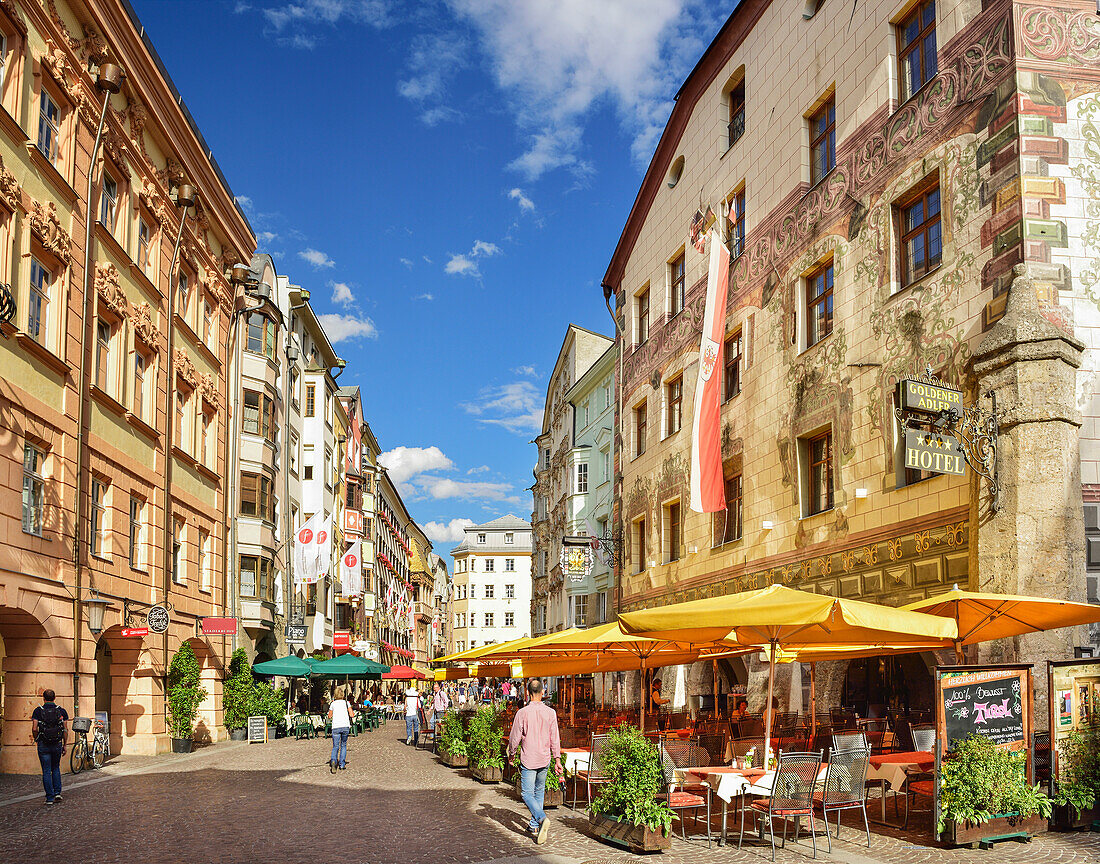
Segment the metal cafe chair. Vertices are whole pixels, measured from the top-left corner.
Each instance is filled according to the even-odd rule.
[[[832,751],[837,752],[860,749],[863,750],[869,750],[866,733],[862,731],[851,731],[845,730],[832,733]]]
[[[912,726],[911,729],[914,751],[922,751],[931,752],[935,746],[936,732],[934,726],[929,725],[923,726]]]
[[[711,830],[711,809],[709,788],[703,784],[698,782],[687,784],[676,782],[676,768],[696,767],[694,758],[698,748],[681,741],[662,741],[660,752],[662,772],[663,790],[657,799],[665,801],[673,811],[693,810],[693,822],[698,823],[698,810],[705,805],[707,812],[707,842],[710,849],[712,839]],[[686,824],[681,816],[682,838],[686,841]]]
[[[916,769],[909,769],[905,771],[906,778],[904,782],[905,813],[904,828],[908,827],[910,813],[914,811],[911,802],[911,798],[919,797],[932,800],[935,794],[934,781],[934,774]],[[934,726],[912,726],[911,731],[915,751],[921,751],[930,752],[934,750],[936,738],[936,731]],[[895,796],[895,813],[897,813],[897,796]]]
[[[725,758],[726,753],[728,736],[723,731],[702,733],[698,737],[698,746],[707,753],[706,764],[712,766],[723,765],[727,762]]]
[[[586,790],[586,804],[591,804],[593,787],[609,781],[603,759],[603,752],[606,747],[609,735],[593,735],[591,741],[588,765],[584,768],[576,771],[574,778],[574,793],[572,809],[576,809],[578,790],[579,785],[583,780]]]
[[[837,836],[839,840],[842,810],[859,809],[862,813],[867,834],[868,849],[871,844],[871,837],[866,809],[865,789],[870,753],[866,748],[848,749],[834,750],[829,756],[825,779],[814,795],[815,802],[822,810],[828,841],[828,850],[831,854],[831,838],[828,815],[830,811],[837,813]]]
[[[784,830],[781,848],[785,846],[788,825],[787,820],[795,817],[795,843],[797,843],[799,827],[798,817],[805,816],[809,818],[814,858],[816,858],[816,838],[814,818],[814,793],[822,763],[822,752],[780,753],[770,796],[753,802],[742,810],[738,849],[742,847],[744,832],[744,819],[745,809],[752,810],[754,820],[762,818],[767,820],[772,850],[772,860],[775,861],[775,843],[774,818],[784,819]]]
[[[763,767],[764,763],[764,740],[762,736],[758,738],[746,738],[734,739],[732,749],[734,757],[746,757],[750,750],[755,749],[752,767]]]

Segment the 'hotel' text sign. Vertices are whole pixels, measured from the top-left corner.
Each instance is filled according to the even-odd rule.
[[[903,410],[929,414],[935,414],[952,409],[961,413],[963,393],[958,390],[911,379],[903,379],[899,385],[901,406]]]
[[[922,431],[905,430],[905,450],[904,467],[942,474],[963,475],[965,470],[965,463],[956,439],[950,436]]]

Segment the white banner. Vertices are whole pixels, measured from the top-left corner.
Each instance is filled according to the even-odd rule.
[[[327,576],[330,571],[332,554],[331,541],[331,520],[326,518],[315,535],[316,553],[315,568],[316,578],[321,579]]]
[[[340,574],[341,594],[346,597],[357,596],[362,593],[361,541],[357,541],[349,547],[341,559]]]
[[[323,523],[322,513],[316,513],[303,525],[298,528],[294,538],[293,560],[294,572],[294,584],[314,584],[317,580],[316,553],[316,536]]]

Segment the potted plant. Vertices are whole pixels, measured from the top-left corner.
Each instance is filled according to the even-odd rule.
[[[447,710],[444,715],[442,723],[442,734],[439,749],[439,755],[442,762],[451,767],[467,767],[467,743],[464,736],[464,728],[462,720],[457,711]]]
[[[552,760],[546,775],[543,803],[543,809],[558,807],[564,803],[565,765],[565,756],[559,756],[557,760]],[[518,796],[522,797],[521,780],[522,782],[520,755],[518,750],[510,762],[512,769],[511,781]],[[509,782],[506,778],[505,782]]]
[[[265,716],[267,720],[269,740],[274,737],[273,731],[278,728],[278,724],[285,718],[286,710],[286,696],[284,688],[276,689],[270,683],[260,681],[255,683],[252,689],[252,696],[249,706],[251,716]]]
[[[173,738],[173,753],[190,753],[198,710],[208,694],[201,684],[201,668],[189,642],[184,642],[173,656],[169,667],[167,701],[169,731]]]
[[[675,815],[667,803],[657,798],[662,780],[660,757],[656,747],[636,727],[624,725],[609,731],[602,755],[604,766],[609,782],[603,785],[590,807],[590,823],[598,837],[637,852],[659,851],[671,847],[671,824]]]
[[[467,750],[468,762],[472,776],[484,783],[495,783],[502,781],[504,764],[503,745],[503,736],[498,713],[490,706],[483,706],[470,718],[468,728]]]
[[[1070,830],[1090,825],[1100,817],[1100,806],[1096,803],[1100,793],[1100,727],[1090,726],[1072,732],[1058,742],[1059,753],[1055,803],[1055,826],[1061,830]]]
[[[239,647],[232,655],[229,666],[229,673],[223,684],[223,724],[229,732],[230,740],[243,741],[247,738],[247,720],[253,696],[254,681],[245,650]]]
[[[1045,831],[1053,803],[1038,785],[1033,786],[1027,782],[1025,771],[1026,753],[1000,748],[985,736],[973,734],[964,740],[956,742],[954,750],[941,766],[939,783],[940,815],[937,830],[946,842],[956,845],[975,844],[987,838],[1017,835],[1031,835]]]

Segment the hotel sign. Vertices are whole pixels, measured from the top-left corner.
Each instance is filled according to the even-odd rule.
[[[963,406],[962,391],[914,379],[904,379],[899,383],[900,397],[899,402],[902,410],[934,415],[953,409],[961,414]]]
[[[965,471],[965,462],[958,441],[952,436],[916,430],[906,429],[905,435],[904,467],[942,474],[962,475]]]

